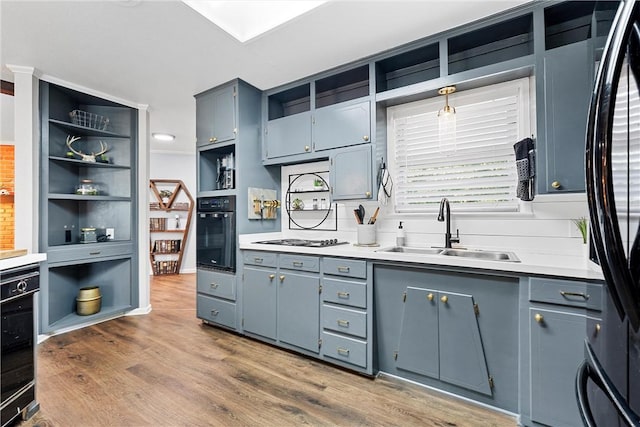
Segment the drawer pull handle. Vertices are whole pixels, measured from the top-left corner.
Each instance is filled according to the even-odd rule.
[[[89,252],[89,255],[98,255],[102,252],[100,251],[96,251],[92,252]]]
[[[447,304],[448,302],[448,298],[445,294],[445,296],[442,296],[440,299],[442,303]]]
[[[215,283],[211,283],[210,285],[211,289],[217,289],[219,286],[219,284]]]
[[[560,294],[564,297],[569,297],[571,296],[583,298],[585,301],[589,299],[590,297],[589,295],[582,293],[572,292],[560,291]]]
[[[349,356],[349,349],[348,349],[341,347],[337,347],[337,353],[344,356]]]
[[[429,301],[433,301],[434,297],[433,293],[429,293],[427,296],[427,298]]]
[[[280,275],[279,278],[281,282],[283,282],[285,278],[285,277],[284,275]]]
[[[350,270],[351,269],[347,266],[338,266],[337,269],[340,272],[344,273],[348,273]]]
[[[540,313],[536,313],[534,316],[535,321],[540,324],[542,324],[544,321],[544,317]]]
[[[349,327],[349,322],[348,320],[338,319],[337,322],[338,326],[345,327]]]
[[[269,276],[268,276],[271,282],[275,277],[275,274],[269,274]]]
[[[216,316],[220,313],[219,312],[218,310],[211,310],[211,315],[215,317]]]
[[[595,326],[595,333],[597,336],[601,330],[601,326],[598,322]]]
[[[294,267],[301,267],[303,266],[303,262],[299,261],[293,261],[292,264]]]
[[[349,292],[339,291],[337,293],[338,298],[349,298],[350,295]]]
[[[263,258],[255,257],[254,258],[254,262],[259,263],[263,263]]]

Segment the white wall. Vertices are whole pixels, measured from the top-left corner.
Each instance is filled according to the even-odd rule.
[[[196,163],[195,154],[178,153],[150,152],[149,175],[150,179],[171,179],[182,180],[193,198],[196,199]],[[195,206],[188,238],[183,256],[181,271],[183,273],[194,273],[196,270],[196,251],[195,228]]]
[[[466,213],[456,212],[455,205],[451,211],[451,227],[453,236],[459,228],[461,246],[471,248],[479,248],[523,251],[531,253],[558,254],[584,257],[582,238],[572,220],[582,217],[588,217],[588,209],[585,193],[571,194],[537,195],[533,202],[528,203],[529,213]],[[396,233],[399,221],[403,221],[407,246],[444,246],[445,222],[437,222],[437,212],[425,214],[400,214],[394,213],[391,200],[387,206],[382,205],[376,221],[378,241],[382,246],[395,244]],[[312,239],[338,237],[356,243],[356,222],[352,211],[361,204],[366,208],[366,218],[372,215],[379,204],[373,201],[360,201],[357,202],[338,203],[338,231],[289,230],[286,209],[282,209],[282,230],[286,235]],[[286,193],[289,174],[322,170],[329,170],[327,161],[282,167],[282,199]]]

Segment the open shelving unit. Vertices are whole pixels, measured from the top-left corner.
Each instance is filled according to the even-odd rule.
[[[320,171],[289,175],[289,184],[286,196],[285,205],[289,220],[289,229],[337,231],[337,206],[331,202],[328,178],[329,171]],[[324,205],[321,204],[323,199],[325,201]],[[303,201],[299,204],[296,200]],[[322,185],[314,185],[319,182]]]
[[[179,274],[186,244],[188,238],[194,204],[194,200],[182,180],[160,179],[151,179],[150,188],[155,201],[150,204],[150,259],[153,275]],[[176,213],[177,218],[170,216],[177,212],[186,212],[186,218]],[[162,197],[165,191],[172,193],[169,197]]]

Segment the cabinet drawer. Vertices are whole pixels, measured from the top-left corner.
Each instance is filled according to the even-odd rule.
[[[324,356],[330,358],[335,359],[365,368],[367,367],[367,343],[363,341],[351,338],[335,335],[329,332],[323,331],[322,338],[322,347]]]
[[[234,329],[236,328],[235,321],[236,304],[232,302],[222,300],[204,295],[197,295],[197,317],[201,319],[222,325]]]
[[[360,260],[354,260],[338,258],[323,258],[323,270],[324,274],[337,275],[358,278],[366,278],[366,261]]]
[[[338,332],[352,335],[367,339],[367,316],[365,312],[345,308],[323,305],[322,309],[323,313],[323,328]]]
[[[120,243],[116,242],[112,243],[103,243],[81,244],[55,248],[50,248],[47,253],[47,260],[49,264],[54,264],[60,262],[66,262],[72,260],[89,260],[128,254],[133,254],[133,245],[130,243]]]
[[[245,265],[256,265],[268,267],[276,267],[277,261],[277,255],[276,253],[257,251],[243,251],[243,261]]]
[[[588,284],[584,282],[553,279],[535,278],[530,278],[529,299],[533,301],[579,307],[585,307],[597,310],[601,310],[602,300],[602,286],[598,284]]]
[[[363,282],[350,281],[337,279],[332,279],[325,277],[322,282],[323,287],[322,294],[323,301],[363,308],[367,308],[366,284]]]
[[[287,254],[280,254],[280,267],[286,269],[306,271],[315,272],[319,272],[319,257],[297,255]]]
[[[197,292],[228,299],[235,300],[236,296],[236,279],[235,275],[226,274],[212,271],[197,269]]]

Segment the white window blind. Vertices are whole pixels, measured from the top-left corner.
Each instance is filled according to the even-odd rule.
[[[388,143],[390,168],[394,176],[394,204],[396,212],[421,212],[437,210],[442,197],[447,197],[456,210],[475,210],[516,211],[519,205],[516,195],[517,177],[513,144],[529,135],[529,87],[528,78],[453,94],[449,98],[449,102],[456,110],[456,141],[439,141],[437,112],[444,106],[445,100],[442,96],[388,108]]]

